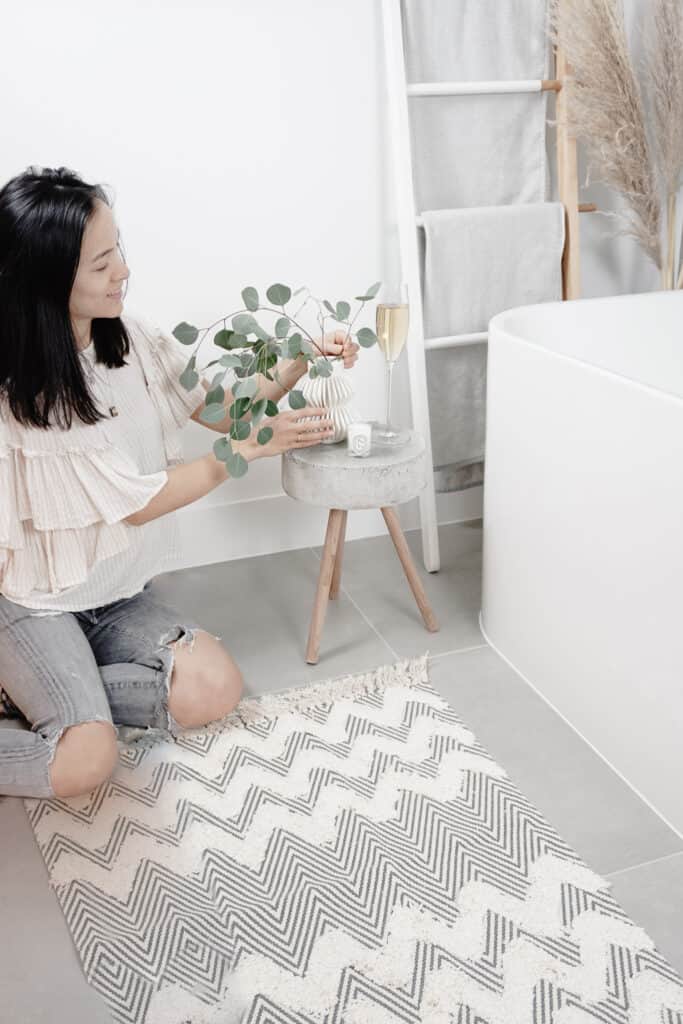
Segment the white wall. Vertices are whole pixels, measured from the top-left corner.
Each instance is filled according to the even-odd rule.
[[[217,6],[118,3],[114,8],[29,6],[4,12],[5,50],[1,67],[4,143],[0,156],[2,182],[31,165],[70,166],[88,180],[108,183],[114,189],[115,211],[131,272],[126,310],[156,319],[170,329],[182,319],[203,326],[239,308],[241,288],[251,284],[263,291],[272,281],[308,286],[319,297],[350,300],[395,265],[395,235],[384,120],[384,78],[379,0],[291,0],[232,0]],[[279,458],[252,463],[246,478],[229,482],[180,512],[185,548],[181,565],[200,564],[323,542],[325,514],[290,500],[281,490]],[[599,218],[582,217],[585,295],[645,290],[653,285],[633,242],[604,242]],[[351,375],[361,413],[368,418],[382,417],[384,398],[382,356],[365,349]],[[437,498],[440,522],[480,516],[481,487]],[[187,459],[207,453],[218,433],[190,422],[183,437]],[[349,519],[349,537],[385,532],[378,512],[355,512]],[[395,396],[396,419],[410,423],[405,360],[401,361]],[[404,527],[418,526],[417,501],[400,510]],[[605,207],[609,199],[595,187],[583,195]],[[204,363],[218,354],[207,341],[202,349]]]

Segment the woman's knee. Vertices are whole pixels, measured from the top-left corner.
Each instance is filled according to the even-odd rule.
[[[174,644],[176,655],[168,702],[169,710],[177,724],[182,728],[196,728],[226,717],[235,707],[241,698],[244,683],[241,671],[232,657],[216,638],[203,631],[197,631],[197,636],[192,649]]]
[[[117,733],[112,723],[101,721],[88,721],[67,728],[58,741],[53,759],[49,767],[51,783],[55,796],[62,797],[78,796],[90,792],[111,776],[118,760]]]

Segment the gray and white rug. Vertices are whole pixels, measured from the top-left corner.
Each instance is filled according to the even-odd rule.
[[[185,733],[176,743],[148,736],[125,743],[114,777],[88,797],[24,802],[89,983],[103,996],[115,1021],[127,1024],[391,1024],[683,1024],[683,983],[643,930],[628,918],[610,894],[608,883],[588,868],[509,779],[429,682],[427,655],[368,673],[242,703],[237,714],[209,728]]]

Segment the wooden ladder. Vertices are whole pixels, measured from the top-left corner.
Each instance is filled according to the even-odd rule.
[[[410,301],[410,325],[406,349],[408,364],[413,427],[423,435],[426,444],[427,484],[419,497],[423,559],[426,571],[433,572],[440,568],[440,561],[426,369],[426,351],[487,342],[487,332],[425,338],[417,229],[422,221],[415,205],[408,100],[412,96],[430,96],[494,94],[555,91],[556,95],[558,193],[565,210],[565,243],[562,262],[563,299],[576,299],[580,293],[579,238],[579,212],[588,212],[596,208],[590,204],[578,205],[578,177],[576,143],[566,129],[566,94],[563,90],[563,83],[568,73],[568,65],[561,50],[555,52],[555,80],[487,81],[464,81],[425,83],[407,83],[402,25],[401,0],[382,0],[388,104],[388,124],[395,188],[401,277],[408,285]]]

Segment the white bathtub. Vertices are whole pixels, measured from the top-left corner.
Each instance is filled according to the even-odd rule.
[[[673,827],[683,834],[683,292],[654,293],[521,307],[495,316],[489,326],[484,504],[482,630],[487,641],[580,732]]]

